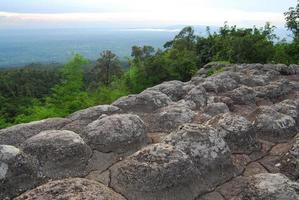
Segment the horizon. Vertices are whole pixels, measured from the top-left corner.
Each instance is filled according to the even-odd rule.
[[[25,2],[21,0],[2,0],[0,3],[0,29],[23,29],[38,28],[42,29],[51,28],[94,28],[98,27],[107,28],[111,27],[134,28],[148,28],[178,25],[207,26],[221,26],[226,22],[231,25],[236,25],[242,27],[262,26],[267,22],[280,28],[285,27],[285,21],[283,13],[296,4],[296,0],[287,0],[283,1],[277,0],[256,0],[248,1],[242,0],[237,2],[232,0],[215,0],[211,1],[205,0],[179,0],[175,2],[168,0],[161,1],[157,0],[147,1],[125,0],[66,0],[62,1],[56,0],[28,0]]]

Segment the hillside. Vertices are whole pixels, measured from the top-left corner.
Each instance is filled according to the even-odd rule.
[[[0,130],[0,199],[10,199],[23,200],[27,199],[44,200],[56,199],[121,200],[225,200],[233,199],[248,200],[299,200],[299,138],[298,134],[299,122],[299,65],[246,64],[236,65],[214,63],[204,66],[189,82],[169,81],[147,89],[139,94],[120,98],[111,105],[100,105],[76,112],[65,118],[53,118],[26,124],[22,124]]]

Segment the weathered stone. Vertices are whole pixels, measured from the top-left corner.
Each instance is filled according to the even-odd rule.
[[[234,175],[235,171],[231,159],[231,153],[229,148],[223,139],[218,135],[216,130],[210,127],[201,125],[193,124],[186,124],[179,127],[178,130],[173,132],[167,136],[165,138],[163,142],[174,146],[178,149],[184,152],[189,155],[196,167],[198,172],[200,173],[200,177],[203,178],[203,182],[198,187],[203,189],[204,191],[205,187],[212,188],[216,185],[221,183],[230,178]]]
[[[293,118],[299,123],[299,118],[298,120],[299,114],[299,100],[292,100],[288,99],[274,105],[273,109],[277,110],[276,111],[292,117]]]
[[[196,199],[197,200],[226,200],[217,192],[211,192],[213,193],[209,193]]]
[[[71,122],[71,120],[62,118],[52,118],[50,119],[42,120],[29,123],[16,125],[9,128],[0,130],[0,144],[4,144],[18,146],[27,139],[41,132],[41,131],[48,130],[59,129],[66,125],[66,124]]]
[[[160,92],[165,94],[173,101],[177,101],[183,98],[183,97],[186,93],[186,90],[183,89],[184,83],[180,81],[171,81],[167,82],[163,82],[163,83],[150,88],[144,91],[148,91],[151,90]]]
[[[261,106],[252,113],[252,116],[254,120],[254,126],[256,127],[257,131],[259,137],[266,140],[279,142],[283,141],[292,137],[296,134],[296,123],[294,119],[290,116],[280,113],[276,111],[270,107],[265,106]]]
[[[278,163],[281,173],[285,174],[286,175],[293,180],[299,180],[299,133],[295,138],[293,143],[291,147],[288,152],[283,155],[279,163]]]
[[[249,188],[245,193],[244,197],[247,197],[243,199],[256,200],[298,200],[299,198],[298,189],[299,191],[299,183],[293,182],[288,179],[288,178],[281,174],[277,174],[261,173],[263,174],[258,174],[248,178]]]
[[[152,112],[156,110],[157,109],[164,107],[168,105],[172,102],[170,98],[165,94],[155,91],[149,90],[141,93],[137,95],[131,95],[124,97],[121,98],[114,102],[113,105],[118,107],[125,111],[140,112]]]
[[[75,120],[82,120],[89,121],[89,123],[97,119],[103,114],[107,114],[109,115],[121,112],[121,111],[118,107],[110,105],[98,105],[100,106],[96,106],[92,107],[82,110],[76,112],[70,115],[68,118],[74,121]]]
[[[186,106],[174,104],[161,109],[156,112],[158,113],[153,116],[153,124],[155,124],[155,128],[151,131],[170,132],[175,129],[180,125],[184,124],[185,123],[191,123],[196,114],[196,113]]]
[[[222,113],[226,113],[230,111],[229,110],[228,106],[224,103],[220,102],[221,103],[212,103],[207,105],[204,110],[204,113],[210,116],[211,117],[213,117],[217,115]]]
[[[94,152],[93,150],[93,154],[92,156],[89,160],[88,165],[87,167],[88,171],[95,171],[102,172],[107,169],[111,166],[118,161],[119,157],[117,154],[112,152],[108,153],[103,153],[95,150]]]
[[[195,181],[197,176],[194,165],[188,155],[170,145],[164,144],[153,144],[142,149],[123,161],[114,165],[111,169],[111,187],[115,190],[123,194],[127,199],[134,200],[153,200],[157,199],[170,200],[193,199],[197,194],[199,187],[199,182]]]
[[[187,101],[190,101],[195,103],[196,104],[196,108],[201,108],[207,105],[207,95],[205,90],[202,86],[198,86],[189,91],[188,93],[185,97],[184,99]]]
[[[226,94],[235,102],[233,103],[241,105],[244,104],[255,104],[256,99],[256,95],[255,91],[251,88],[246,86],[242,86],[238,88],[237,88],[232,91],[231,91]]]
[[[39,167],[44,177],[53,179],[62,178],[72,176],[81,176],[86,174],[86,169],[87,163],[91,155],[91,151],[90,149],[79,135],[73,132],[64,130],[63,131],[53,130],[44,131],[30,138],[24,142],[22,146],[25,153],[29,154],[37,158],[39,162]]]
[[[19,149],[13,146],[5,145],[0,145],[0,199],[11,199],[16,196],[25,191],[32,188],[38,184],[40,180],[39,179],[38,174],[37,161],[25,154]]]
[[[146,135],[146,128],[144,123],[137,115],[127,114],[117,114],[115,115],[111,115],[95,121],[88,125],[85,130],[85,138],[90,146],[95,150],[106,153],[111,152],[120,153],[124,153],[128,151],[135,150],[146,144],[148,141]]]
[[[256,92],[256,96],[262,98],[276,99],[282,96],[284,96],[288,94],[292,91],[294,87],[293,86],[290,82],[286,80],[282,80],[282,81],[271,82],[271,83],[265,86],[259,86],[254,88],[254,89]]]
[[[258,146],[256,140],[256,132],[250,121],[249,121],[245,118],[241,116],[229,113],[224,113],[226,114],[221,114],[216,116],[207,122],[207,124],[215,128],[222,138],[223,137],[226,142],[232,151],[232,152],[239,153],[249,153],[256,149],[257,149]]]
[[[72,178],[68,179],[60,180],[56,181],[52,181],[47,183],[21,195],[14,200],[46,200],[61,199],[68,200],[66,199],[73,200],[83,200],[81,199],[88,200],[125,200],[125,198],[119,194],[115,192],[109,188],[97,182],[91,180],[79,178]]]

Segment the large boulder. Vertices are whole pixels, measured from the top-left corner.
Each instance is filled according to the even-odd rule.
[[[96,106],[92,107],[82,110],[76,112],[67,117],[73,121],[76,120],[85,120],[91,122],[97,119],[102,115],[105,114],[109,115],[110,114],[114,114],[121,111],[118,107],[110,105],[98,105],[100,106]]]
[[[168,105],[172,102],[170,98],[165,94],[164,93],[151,90],[147,90],[137,95],[130,95],[119,99],[114,102],[113,105],[118,107],[125,111],[138,112],[152,112],[156,110],[157,109],[164,107]]]
[[[52,181],[45,184],[23,194],[14,199],[17,200],[52,200],[56,199],[63,200],[83,200],[81,199],[88,200],[125,200],[125,198],[111,189],[97,182],[90,180],[79,178],[72,178],[68,179],[60,180],[56,181]]]
[[[268,106],[262,106],[258,108],[251,114],[251,118],[253,118],[253,123],[257,130],[257,133],[260,138],[271,141],[275,142],[279,142],[284,141],[291,138],[292,137],[296,134],[296,122],[291,116],[280,113]]]
[[[256,95],[255,91],[251,88],[246,86],[242,86],[240,87],[235,89],[227,93],[227,96],[231,98],[234,102],[234,104],[240,104],[238,105],[249,104],[255,104],[256,99]]]
[[[73,132],[64,130],[63,131],[54,130],[44,131],[30,138],[23,143],[22,147],[25,153],[29,154],[37,158],[39,162],[39,167],[44,177],[54,179],[67,177],[74,176],[81,176],[86,174],[86,166],[89,159],[91,155],[91,150],[79,135]]]
[[[16,125],[9,128],[4,129],[0,130],[0,144],[4,144],[18,146],[27,139],[41,132],[41,131],[48,130],[59,129],[71,122],[71,120],[62,118],[52,118],[44,120],[38,121],[37,121],[29,123]]]
[[[229,108],[228,107],[225,103],[219,102],[215,103],[211,103],[207,105],[204,109],[204,113],[209,116],[212,117],[216,116],[216,115],[229,112]]]
[[[285,100],[279,103],[275,104],[273,108],[278,112],[279,112],[292,117],[293,118],[299,123],[299,100],[297,99],[294,100],[288,99]]]
[[[92,149],[102,152],[109,153],[107,152],[126,153],[124,152],[135,150],[139,148],[143,145],[147,143],[146,128],[144,123],[137,115],[129,114],[117,114],[102,118],[93,122],[88,125],[84,131],[85,133],[85,139]]]
[[[258,174],[248,178],[248,188],[245,193],[243,197],[243,199],[254,200],[299,200],[299,183],[295,182],[293,182],[285,176],[281,174],[280,174],[261,173],[263,174]]]
[[[11,199],[16,196],[25,191],[32,188],[38,184],[40,180],[38,174],[37,161],[31,157],[25,154],[19,149],[13,146],[5,145],[0,145],[0,199]]]
[[[177,101],[183,98],[183,97],[186,93],[186,89],[185,91],[183,87],[184,85],[184,83],[180,81],[175,81],[177,80],[173,81],[163,82],[163,83],[150,88],[145,91],[147,91],[151,90],[161,92],[167,95],[173,101]]]
[[[207,97],[206,90],[201,86],[197,86],[188,92],[188,94],[183,98],[187,101],[190,101],[195,103],[197,109],[199,109],[205,107],[207,104]]]
[[[196,167],[197,171],[200,175],[202,182],[198,187],[200,191],[207,191],[211,189],[217,185],[225,181],[233,176],[235,170],[232,164],[231,157],[231,152],[228,146],[221,136],[218,135],[216,130],[211,127],[197,124],[186,124],[181,126],[175,131],[170,134],[164,138],[163,143],[170,144],[189,155]]]
[[[295,180],[299,181],[299,133],[294,139],[293,143],[290,148],[289,151],[282,156],[279,164],[280,172],[286,175],[293,180]]]
[[[223,137],[226,142],[230,148],[232,152],[237,153],[249,153],[257,149],[258,146],[256,140],[256,132],[253,126],[250,121],[243,117],[235,114],[229,113],[223,113],[225,114],[220,114],[211,119],[207,122],[207,124],[215,128],[222,138]]]
[[[158,199],[169,200],[193,199],[197,194],[199,183],[195,181],[197,176],[194,165],[188,155],[170,145],[158,143],[148,146],[135,153],[122,162],[118,163],[111,168],[111,187],[115,190],[123,194],[127,199],[134,200],[154,200]]]
[[[168,106],[157,111],[157,114],[154,115],[152,120],[153,122],[151,123],[155,124],[154,130],[151,131],[170,132],[175,129],[180,125],[187,123],[191,123],[196,114],[195,112],[190,109],[187,105],[182,105],[174,104],[169,106]]]
[[[294,86],[287,80],[282,80],[280,81],[272,82],[269,84],[265,86],[259,86],[254,88],[254,89],[256,92],[256,96],[260,98],[276,99],[280,97],[288,95],[292,90],[293,92]]]
[[[237,74],[238,73],[230,72],[222,72],[224,73],[217,74],[213,76],[206,78],[206,79],[202,84],[202,85],[206,90],[207,92],[211,92],[220,93],[229,91],[234,89],[238,87],[238,82],[240,78]]]

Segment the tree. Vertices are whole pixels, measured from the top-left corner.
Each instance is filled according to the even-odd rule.
[[[292,31],[293,34],[295,39],[299,39],[299,0],[298,3],[296,7],[290,7],[288,11],[284,13],[286,20],[286,25],[289,30]]]
[[[122,73],[122,68],[120,62],[118,58],[115,54],[108,50],[101,52],[101,56],[97,61],[97,62],[95,66],[92,70],[93,75],[97,85],[98,86],[102,84],[106,85],[107,86],[111,83],[112,79],[114,76],[119,77]]]
[[[178,35],[176,35],[174,39],[171,41],[169,41],[164,44],[164,48],[168,49],[173,48],[175,48],[179,50],[185,50],[183,49],[189,50],[193,50],[195,46],[196,35],[195,37],[194,32],[194,31],[193,27],[189,26],[187,26],[180,31]]]

